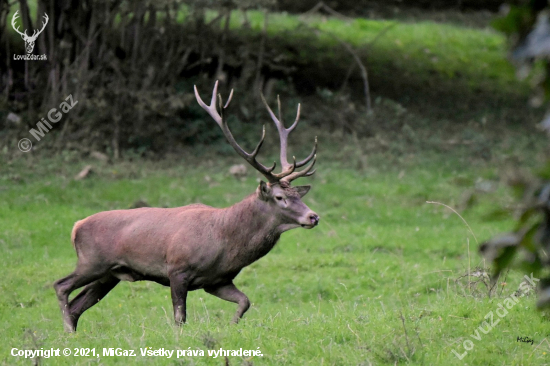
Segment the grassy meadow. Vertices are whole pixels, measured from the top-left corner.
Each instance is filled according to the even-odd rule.
[[[227,165],[240,161],[236,158],[182,156],[157,162],[124,161],[110,165],[81,160],[70,154],[54,158],[37,158],[27,154],[3,163],[0,188],[0,244],[3,255],[0,312],[4,327],[0,361],[4,365],[28,364],[32,361],[10,356],[11,348],[102,348],[138,349],[142,347],[173,349],[261,349],[263,357],[228,357],[229,365],[302,365],[439,364],[460,365],[545,364],[550,347],[543,341],[547,335],[547,317],[535,311],[533,294],[525,297],[487,334],[483,335],[461,362],[452,352],[463,353],[462,343],[481,325],[488,312],[497,310],[497,304],[517,290],[523,273],[511,272],[499,282],[491,299],[483,283],[468,287],[466,279],[460,277],[484,267],[475,243],[512,227],[511,214],[493,216],[494,209],[512,204],[511,192],[503,185],[500,170],[508,158],[520,155],[524,146],[532,146],[534,156],[543,149],[536,136],[511,135],[493,148],[497,158],[485,163],[466,145],[444,154],[425,151],[403,155],[401,160],[387,160],[383,151],[365,157],[349,156],[347,161],[335,161],[330,146],[320,153],[318,174],[309,180],[313,188],[304,201],[321,215],[321,224],[313,230],[298,229],[285,233],[271,253],[241,272],[234,282],[254,303],[239,326],[228,324],[236,307],[199,290],[188,296],[188,325],[174,328],[169,289],[153,283],[122,283],[81,318],[77,334],[64,333],[52,282],[73,270],[76,257],[69,239],[73,222],[96,212],[127,207],[140,198],[153,206],[172,207],[198,202],[221,207],[235,203],[254,190],[258,181],[255,173],[240,181],[227,173]],[[168,359],[140,357],[130,360],[142,364],[221,365],[227,361],[208,357]],[[127,357],[70,357],[41,360],[42,364],[128,364]],[[459,208],[465,193],[477,187],[477,203],[461,212],[473,231],[475,238],[458,216],[443,206],[425,203],[433,200]],[[350,143],[347,137],[320,135],[320,145],[344,146]],[[94,165],[95,173],[85,180],[75,181],[73,177],[87,162]],[[353,169],[354,159],[370,158],[368,167]],[[516,342],[517,336],[534,338],[534,345]]]
[[[2,324],[1,365],[124,365],[129,363],[163,365],[538,365],[549,364],[548,315],[536,311],[534,290],[526,295],[487,334],[476,331],[508,296],[516,292],[525,273],[512,271],[498,281],[491,297],[484,283],[468,284],[468,276],[490,271],[477,253],[478,243],[513,227],[514,196],[505,184],[520,166],[525,170],[538,166],[548,154],[546,139],[531,128],[537,119],[525,110],[504,114],[492,104],[469,121],[458,119],[468,108],[449,110],[447,118],[434,117],[428,109],[411,111],[392,100],[381,98],[373,91],[380,129],[370,136],[342,135],[341,131],[319,131],[318,170],[314,177],[295,182],[314,186],[303,201],[321,216],[320,225],[312,230],[295,229],[284,234],[270,254],[243,270],[234,282],[254,303],[239,325],[229,324],[237,305],[220,300],[200,290],[188,295],[188,323],[180,328],[173,325],[170,289],[151,282],[121,283],[108,296],[81,317],[77,333],[65,334],[52,283],[73,271],[77,259],[69,239],[73,222],[100,211],[131,207],[138,199],[157,207],[175,207],[197,202],[223,208],[237,202],[256,189],[258,174],[251,172],[242,181],[228,174],[228,166],[242,161],[231,152],[224,157],[204,149],[148,161],[129,154],[113,164],[102,163],[74,150],[51,156],[47,149],[25,154],[0,148],[0,249],[3,269],[0,282],[0,317]],[[393,25],[375,44],[370,44],[391,22],[358,19],[350,22],[312,18],[309,24],[335,34],[369,55],[369,70],[376,79],[390,62],[394,71],[430,86],[442,80],[472,89],[512,92],[527,100],[528,83],[516,83],[513,67],[506,62],[504,38],[492,31],[429,22]],[[139,348],[179,350],[238,349],[261,350],[263,357],[140,357]],[[11,349],[94,348],[101,357],[59,357],[33,360],[10,356]],[[272,15],[269,31],[285,35],[299,25],[298,17]],[[306,117],[293,144],[307,152],[313,137]],[[328,35],[299,55],[303,59],[316,56],[307,50],[325,50],[338,42]],[[137,358],[102,356],[103,348],[135,349]],[[276,155],[271,127],[262,161]],[[73,178],[86,164],[93,164],[93,173],[82,181]],[[262,23],[261,13],[250,13],[251,28],[258,33]],[[427,201],[440,202],[459,210],[473,232],[451,209]],[[349,54],[336,52],[322,56],[350,58]],[[452,353],[465,354],[464,344],[473,346],[461,360]],[[534,344],[518,342],[516,337],[530,337]],[[45,138],[56,139],[56,129]]]

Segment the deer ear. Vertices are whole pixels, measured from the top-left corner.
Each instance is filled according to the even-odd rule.
[[[305,196],[309,191],[311,188],[311,186],[310,185],[307,185],[303,186],[297,186],[293,188],[296,189],[297,192],[300,197],[301,198]]]
[[[262,200],[267,201],[269,198],[271,193],[271,189],[264,181],[260,181],[260,184],[258,188],[258,195]]]

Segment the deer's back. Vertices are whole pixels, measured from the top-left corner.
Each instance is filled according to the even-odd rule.
[[[80,262],[100,262],[110,265],[118,265],[131,267],[144,273],[149,272],[153,274],[165,274],[167,266],[175,260],[180,261],[187,261],[186,256],[192,257],[192,253],[200,247],[199,242],[205,238],[205,228],[218,209],[201,204],[195,204],[176,208],[143,208],[100,212],[76,223],[73,232],[73,240]]]

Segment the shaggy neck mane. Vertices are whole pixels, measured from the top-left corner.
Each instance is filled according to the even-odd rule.
[[[221,210],[220,214],[220,225],[222,228],[220,240],[226,244],[226,249],[231,257],[238,262],[242,262],[243,267],[253,262],[267,254],[274,246],[278,240],[281,234],[279,227],[281,225],[276,216],[273,215],[267,203],[258,198],[256,193],[250,195],[243,200],[227,208]],[[247,229],[243,230],[242,223],[247,223]]]

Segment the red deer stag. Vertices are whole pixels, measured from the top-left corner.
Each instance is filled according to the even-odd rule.
[[[237,289],[232,281],[242,269],[264,256],[272,249],[283,232],[298,227],[310,229],[318,224],[320,217],[300,200],[309,191],[310,186],[291,187],[290,183],[297,178],[312,175],[316,157],[317,139],[310,155],[304,161],[288,163],[286,150],[288,134],[297,126],[300,112],[299,104],[296,120],[290,128],[285,128],[281,120],[279,103],[279,119],[275,116],[262,95],[262,99],[278,130],[280,138],[280,160],[283,171],[274,174],[275,165],[268,168],[255,159],[265,138],[265,125],[260,142],[252,152],[248,153],[238,145],[229,129],[223,113],[231,100],[232,90],[226,105],[222,107],[221,96],[217,95],[217,81],[213,90],[210,106],[204,103],[195,86],[195,92],[198,103],[212,117],[222,130],[225,137],[234,150],[269,181],[261,181],[255,192],[231,207],[220,209],[201,204],[196,204],[175,208],[142,208],[101,212],[77,222],[74,226],[71,237],[78,259],[75,271],[54,283],[66,331],[73,332],[82,313],[97,303],[121,281],[149,280],[170,287],[175,321],[179,325],[186,322],[186,300],[188,291],[200,289],[220,298],[238,304],[238,309],[232,321],[237,322],[249,308],[250,302],[246,295]],[[69,302],[70,292],[84,286],[83,290]],[[220,113],[216,108],[217,97],[219,101]],[[296,169],[312,163],[300,171]]]

